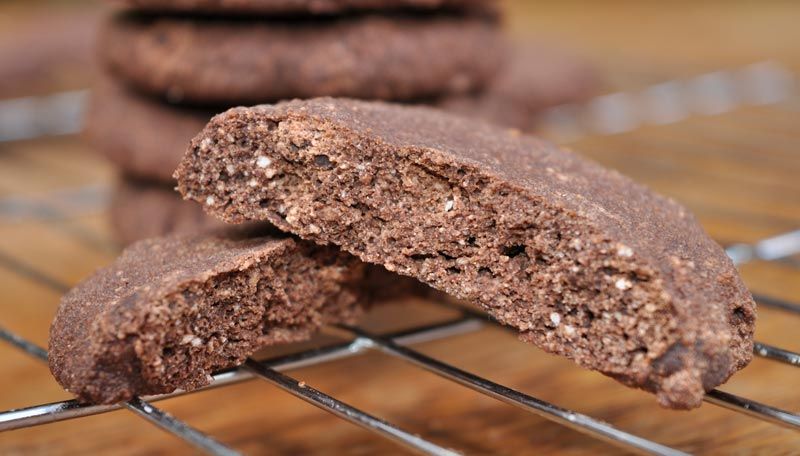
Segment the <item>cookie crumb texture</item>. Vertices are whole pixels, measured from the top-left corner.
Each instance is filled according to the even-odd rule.
[[[240,364],[261,347],[304,340],[324,323],[351,322],[361,313],[361,280],[364,267],[357,260],[332,248],[318,247],[288,239],[265,238],[238,240],[209,237],[174,237],[139,241],[127,249],[113,265],[99,271],[64,296],[51,328],[50,341],[50,368],[58,382],[82,401],[93,403],[115,403],[139,395],[168,393],[177,389],[190,390],[209,384],[212,372]]]
[[[204,204],[209,195],[215,200],[204,209],[230,222],[268,220],[280,228],[316,242],[335,244],[365,260],[416,278],[455,297],[476,302],[498,320],[519,330],[521,339],[613,377],[626,384],[657,393],[660,404],[677,409],[700,406],[704,391],[721,383],[751,360],[755,305],[728,258],[680,205],[574,154],[527,136],[423,108],[329,98],[231,110],[214,118],[193,142],[176,173],[181,193]]]
[[[98,45],[101,59],[107,69],[119,79],[140,90],[177,102],[209,105],[270,102],[295,97],[307,98],[324,95],[393,100],[413,100],[475,91],[481,88],[494,76],[504,57],[504,47],[498,25],[494,20],[478,15],[358,15],[353,17],[275,21],[231,21],[193,18],[119,15],[105,27]]]

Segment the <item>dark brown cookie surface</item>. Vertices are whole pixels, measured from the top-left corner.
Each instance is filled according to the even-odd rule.
[[[141,90],[175,101],[209,105],[264,102],[296,97],[311,97],[324,95],[393,100],[405,100],[468,92],[479,89],[490,79],[503,59],[501,39],[495,22],[484,17],[439,15],[419,16],[377,16],[371,15],[327,19],[284,21],[229,21],[180,18],[151,18],[123,15],[108,24],[100,41],[101,60],[114,75]]]
[[[324,323],[352,321],[361,312],[363,265],[352,257],[331,248],[318,247],[288,239],[268,238],[237,240],[212,237],[178,236],[141,241],[128,248],[114,264],[98,271],[64,296],[51,328],[49,358],[51,371],[62,386],[85,402],[111,403],[129,399],[133,396],[171,392],[178,388],[190,390],[209,384],[212,371],[239,364],[261,347],[306,339]]]
[[[407,9],[429,10],[438,9],[453,9],[483,7],[495,4],[496,0],[124,0],[120,2],[134,8],[147,11],[160,12],[168,11],[175,12],[207,13],[211,14],[224,13],[230,14],[253,13],[269,15],[276,14],[297,14],[301,13],[322,14],[328,14],[357,11],[365,11]]]
[[[751,360],[755,305],[730,260],[684,208],[672,200],[657,195],[617,173],[537,139],[429,109],[327,98],[232,110],[215,117],[193,142],[176,174],[184,197],[199,201],[211,213],[229,221],[268,220],[280,228],[318,242],[331,242],[367,261],[416,278],[454,296],[479,303],[497,319],[518,329],[523,339],[634,386],[657,393],[660,404],[675,408],[699,407],[705,391],[721,383]]]

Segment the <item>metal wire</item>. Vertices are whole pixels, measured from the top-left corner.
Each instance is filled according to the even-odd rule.
[[[800,415],[731,394],[713,390],[710,397],[706,396],[703,400],[716,405],[720,405],[731,410],[746,411],[749,416],[786,427],[799,430],[795,424],[800,420]],[[754,342],[754,355],[796,366],[800,366],[800,354],[766,344]],[[459,309],[466,314],[486,321],[504,330],[511,330],[509,326],[504,326],[486,314],[456,305],[450,306]]]
[[[800,253],[800,229],[783,233],[764,239],[753,244],[738,243],[726,248],[726,252],[733,262],[738,266],[748,263],[754,260],[773,261],[784,260]],[[800,305],[759,293],[752,293],[754,298],[759,304],[795,313],[800,314]]]
[[[503,400],[580,431],[604,439],[629,450],[646,454],[675,455],[684,454],[678,451],[619,430],[608,424],[584,415],[561,408],[434,360],[436,369],[431,369],[432,364],[428,362],[426,368],[440,374],[446,373],[458,375],[450,378],[491,396]],[[416,343],[444,338],[457,334],[477,330],[482,326],[482,321],[466,315],[444,323],[430,325],[381,338],[370,339],[360,336],[345,344],[303,352],[257,363],[250,360],[247,367],[252,373],[256,365],[266,369],[291,369],[343,358],[361,353],[365,350],[379,346],[378,341],[388,341],[395,345]],[[48,404],[29,408],[0,413],[0,431],[14,429],[111,411],[120,408],[119,404],[101,406],[77,404],[74,400],[60,403]],[[348,410],[348,416],[358,420],[357,424],[382,434],[389,432],[387,426],[394,427],[345,404],[336,407],[330,403],[336,399],[315,403],[338,416],[341,410]],[[218,373],[212,386],[218,386],[250,378],[241,368]],[[440,451],[450,451],[428,442],[423,446],[415,446],[416,450],[430,454],[449,454]],[[420,443],[417,437],[393,428],[393,441],[405,436],[404,444]],[[302,394],[298,382],[288,389],[294,394]],[[147,399],[158,400],[184,393],[177,392]],[[418,362],[425,356],[418,353]]]
[[[235,456],[239,453],[221,444],[209,436],[197,430],[166,413],[156,408],[140,398],[135,398],[122,405],[157,426],[177,436],[198,449],[210,454],[222,456]],[[0,327],[0,338],[21,349],[41,361],[47,362],[47,352],[42,348]],[[15,416],[24,416],[25,412],[11,411],[11,419]],[[2,425],[4,420],[0,417],[0,430],[3,430]]]
[[[164,430],[174,435],[179,437],[197,448],[210,454],[224,456],[238,456],[240,453],[221,444],[211,437],[205,434],[149,404],[140,398],[134,398],[124,404],[127,408]]]
[[[593,418],[566,410],[456,368],[401,346],[441,338],[476,330],[486,321],[505,328],[486,315],[470,309],[457,307],[464,315],[457,319],[380,337],[371,335],[358,328],[346,328],[357,336],[350,342],[289,355],[261,362],[259,366],[284,370],[331,361],[358,354],[369,348],[378,348],[387,353],[405,359],[433,372],[481,392],[572,428],[630,450],[652,454],[681,454],[679,451],[622,431]],[[75,401],[65,401],[0,413],[0,431],[14,429],[120,409],[120,404],[100,406],[80,404]],[[778,425],[797,430],[800,419],[798,415],[725,392],[715,390],[707,394],[706,401]],[[214,454],[231,454],[226,447],[213,449],[215,441],[144,402],[132,408],[162,428],[174,433],[185,440]],[[799,354],[765,344],[755,343],[755,354],[791,365],[798,365]],[[41,359],[46,359],[46,351],[10,332],[0,329],[0,338]],[[251,373],[242,369],[231,369],[217,374],[211,388],[251,378]],[[396,429],[392,425],[378,420],[363,412],[353,409],[351,413],[361,418],[361,426],[379,422]],[[180,392],[145,399],[158,400],[186,393]],[[413,442],[420,438],[397,430],[403,435],[411,436]],[[439,451],[449,451],[427,441]],[[122,404],[130,409],[132,404]]]
[[[745,106],[761,106],[784,103],[796,96],[796,78],[792,71],[779,63],[772,61],[761,61],[737,69],[709,72],[686,79],[668,81],[650,86],[639,92],[618,92],[598,96],[581,104],[559,105],[541,112],[541,129],[562,143],[569,143],[590,135],[614,135],[633,131],[646,125],[664,125],[676,123],[694,116],[716,115],[732,111]]]
[[[800,430],[800,415],[778,409],[728,393],[717,390],[712,390],[705,395],[704,401],[732,410],[737,411],[758,419],[795,430]]]
[[[797,314],[800,314],[800,304],[797,304],[789,302],[776,298],[770,296],[766,296],[758,293],[753,293],[753,297],[757,302],[759,304]]]
[[[743,264],[753,260],[774,261],[789,257],[800,253],[800,229],[799,229],[761,240],[754,244],[736,244],[727,248],[726,251],[736,265]]]
[[[754,342],[754,353],[759,356],[791,365],[800,367],[800,354],[759,342]]]
[[[248,360],[244,367],[225,370],[214,375],[214,382],[206,388],[222,386],[252,378],[254,374],[323,409],[421,453],[439,455],[456,453],[403,430],[278,372],[332,361],[357,355],[373,349],[401,359],[484,394],[630,451],[651,454],[686,454],[677,450],[625,432],[597,419],[567,410],[465,371],[406,347],[411,344],[444,338],[479,329],[485,321],[500,325],[481,313],[459,308],[465,314],[456,319],[392,334],[378,336],[356,327],[342,327],[353,339],[346,342],[261,361]],[[760,98],[743,101],[749,104],[779,103],[792,93],[785,69],[769,61],[729,73],[708,73],[682,84],[667,83],[649,88],[634,100],[626,94],[615,94],[597,98],[587,106],[593,122],[590,129],[602,134],[611,134],[636,128],[640,122],[629,123],[629,107],[645,103],[649,108],[648,123],[668,123],[682,119],[690,112],[706,114],[724,105],[731,108],[728,98],[702,99],[678,113],[668,110],[675,90],[701,93],[704,85],[727,88],[735,75],[753,93],[761,94]],[[0,432],[107,412],[125,407],[172,434],[211,454],[232,455],[238,453],[148,403],[188,393],[178,391],[171,394],[135,399],[127,403],[101,406],[81,404],[71,400],[0,412]],[[74,132],[80,128],[81,110],[87,93],[80,91],[42,99],[22,99],[0,103],[0,141]],[[754,260],[771,261],[789,259],[800,252],[800,229],[749,244],[734,244],[725,250],[737,266]],[[705,397],[706,402],[793,430],[800,430],[800,415],[786,411],[718,390],[711,390]],[[757,356],[794,366],[800,366],[800,354],[756,341],[753,351]],[[0,327],[0,338],[40,360],[46,360],[47,355],[44,349]],[[754,293],[758,303],[800,314],[800,305]],[[13,268],[53,288],[63,289],[64,285],[24,265],[14,264]],[[20,208],[14,200],[0,205],[1,211],[20,215]],[[761,89],[780,86],[781,93],[767,93]],[[53,218],[52,210],[37,211]],[[15,116],[2,116],[13,111]],[[2,256],[1,261],[13,261]]]
[[[482,393],[578,431],[631,451],[643,454],[670,455],[682,455],[687,454],[617,429],[608,424],[590,417],[562,408],[452,366],[423,354],[399,345],[390,339],[374,335],[356,327],[340,326],[356,335],[363,344],[376,347],[385,353],[400,358],[431,372]]]
[[[74,400],[59,402],[0,412],[0,432],[34,426],[113,411],[122,408],[121,404],[98,405],[82,404]],[[301,368],[350,357],[359,354],[367,348],[353,341],[314,349],[261,361],[263,365],[280,371]],[[482,327],[482,322],[469,317],[461,317],[455,319],[394,333],[387,336],[400,343],[411,344],[436,340],[474,331]],[[215,374],[213,382],[202,390],[236,383],[252,378],[252,374],[248,371],[233,367]],[[157,401],[189,393],[180,391],[168,394],[144,397],[148,401]]]
[[[26,140],[46,136],[74,134],[79,132],[82,126],[86,101],[88,97],[88,90],[77,90],[45,96],[36,96],[4,100],[0,100],[0,142]]]
[[[13,333],[0,327],[0,339],[1,339],[22,350],[32,356],[43,361],[47,361],[48,356],[46,350],[33,343],[32,343]]]
[[[245,368],[249,370],[261,378],[310,403],[341,418],[402,445],[418,453],[440,456],[452,456],[460,454],[451,450],[444,448],[403,430],[398,427],[355,408],[295,379],[249,359],[245,364]]]

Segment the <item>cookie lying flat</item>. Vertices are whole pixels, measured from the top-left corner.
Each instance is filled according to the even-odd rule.
[[[81,400],[94,403],[113,403],[141,395],[172,392],[176,389],[191,390],[208,384],[213,371],[239,364],[261,347],[306,339],[323,323],[352,321],[361,311],[363,265],[355,259],[332,248],[318,247],[288,239],[266,238],[235,240],[211,237],[169,237],[142,241],[128,248],[114,264],[97,272],[63,297],[50,331],[50,368],[58,382]]]
[[[109,24],[99,42],[101,59],[112,73],[136,88],[171,100],[197,104],[254,103],[296,97],[311,97],[323,95],[399,100],[439,96],[450,93],[466,93],[480,88],[488,81],[502,61],[502,44],[497,25],[489,18],[439,15],[419,16],[371,16],[274,22],[262,21],[242,21],[232,22],[172,17],[150,18],[122,15]]]
[[[109,207],[109,220],[115,240],[124,246],[139,240],[171,234],[193,234],[219,232],[231,226],[207,214],[196,204],[183,201],[178,193],[170,186],[123,177],[115,185]]]
[[[282,229],[320,243],[333,243],[369,262],[414,277],[456,297],[477,302],[501,322],[517,328],[525,340],[631,385],[657,393],[661,405],[676,408],[699,407],[705,391],[719,384],[751,360],[755,305],[730,260],[684,208],[616,173],[545,142],[429,109],[328,98],[230,110],[214,118],[196,138],[176,173],[180,191],[226,221],[268,220]]]
[[[480,118],[499,125],[517,128],[528,132],[536,127],[543,110],[557,105],[583,101],[595,93],[600,85],[596,71],[589,63],[564,51],[544,44],[528,43],[519,43],[510,51],[507,61],[499,70],[488,86],[478,93],[457,95],[441,99],[436,106],[445,110],[473,118]]]
[[[496,0],[177,0],[123,0],[128,6],[145,11],[162,12],[166,11],[216,14],[221,13],[233,14],[256,13],[269,15],[276,14],[298,14],[302,13],[323,14],[341,13],[350,11],[412,9],[428,10],[439,9],[451,9],[481,7],[494,4]]]
[[[84,133],[90,145],[126,174],[144,179],[159,181],[174,186],[172,175],[189,142],[203,127],[214,114],[214,110],[193,109],[170,105],[134,93],[108,80],[102,80],[93,88],[86,116]]]
[[[173,174],[189,142],[205,125],[215,113],[215,109],[193,109],[167,104],[131,91],[106,78],[100,81],[93,89],[85,124],[85,134],[91,145],[125,173],[140,178],[174,184]],[[500,125],[529,130],[535,127],[539,113],[546,107],[580,100],[588,96],[597,86],[597,80],[591,68],[581,60],[553,50],[546,46],[525,45],[514,49],[508,64],[504,66],[486,90],[475,94],[455,95],[433,102],[437,107],[470,117],[481,118]],[[221,112],[227,108],[215,108]]]

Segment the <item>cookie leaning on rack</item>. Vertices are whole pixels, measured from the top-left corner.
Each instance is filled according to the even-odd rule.
[[[656,393],[662,406],[691,409],[700,405],[705,393],[751,361],[755,305],[731,261],[684,207],[610,170],[538,139],[429,109],[343,99],[323,98],[231,110],[214,118],[191,145],[175,175],[185,197],[200,202],[207,211],[231,223],[266,219],[278,228],[322,244],[335,244],[366,261],[416,278],[448,294],[478,303],[499,321],[519,329],[522,339],[628,384]]]

